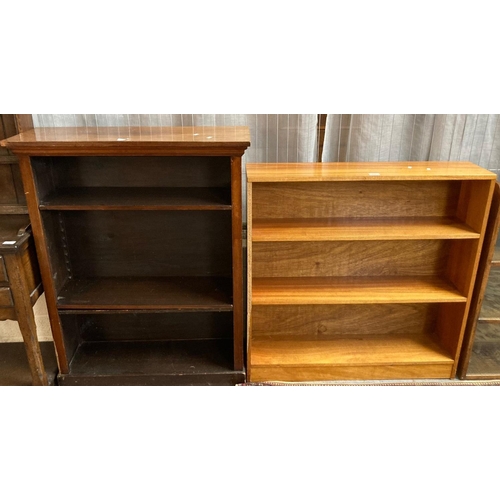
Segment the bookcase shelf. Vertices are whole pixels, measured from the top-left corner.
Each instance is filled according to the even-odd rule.
[[[400,240],[423,239],[478,239],[480,235],[465,224],[452,217],[424,217],[420,218],[359,218],[355,219],[343,218],[303,219],[262,219],[253,221],[253,242],[272,241],[332,241],[355,240]]]
[[[231,194],[229,188],[181,188],[142,187],[138,189],[130,188],[92,187],[90,188],[68,188],[61,190],[44,200],[40,205],[40,210],[231,210]]]
[[[196,277],[100,277],[96,278],[81,278],[69,279],[59,293],[57,303],[59,309],[103,309],[112,310],[116,309],[133,310],[165,310],[174,309],[230,311],[233,309],[232,301],[232,283],[230,278]]]
[[[430,277],[399,277],[348,277],[294,278],[254,278],[252,288],[252,301],[253,305],[314,304],[362,304],[379,303],[460,302],[466,302],[466,298],[452,285],[442,279]]]
[[[183,385],[225,385],[245,381],[244,348],[241,171],[241,158],[249,143],[249,130],[245,127],[132,127],[125,132],[121,129],[67,128],[35,129],[8,139],[8,145],[18,156],[37,245],[59,367],[58,382],[62,385]]]
[[[247,164],[248,228],[248,373],[250,381],[311,381],[352,379],[451,378],[455,375],[496,175],[471,163],[433,162],[396,163],[288,164]]]
[[[299,372],[301,377],[307,376],[308,380],[324,380],[328,378],[346,377],[350,373],[365,377],[381,373],[389,367],[393,376],[407,377],[428,370],[427,374],[435,377],[446,376],[453,365],[453,358],[438,344],[433,335],[419,334],[365,335],[359,334],[347,336],[338,336],[331,340],[255,340],[252,346],[252,370],[257,378],[281,379],[288,377],[296,378]]]
[[[79,344],[71,363],[71,376],[62,375],[58,378],[66,385],[112,385],[200,385],[200,379],[211,385],[237,384],[241,379],[233,369],[233,347],[231,339],[196,339],[198,340],[156,341],[129,341],[83,342]]]

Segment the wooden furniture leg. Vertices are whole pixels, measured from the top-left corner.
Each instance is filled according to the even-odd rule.
[[[7,270],[11,285],[11,291],[15,310],[20,330],[22,334],[33,381],[33,385],[48,385],[48,381],[38,341],[35,320],[30,298],[31,291],[26,279],[22,262],[22,256],[18,254],[4,255]]]

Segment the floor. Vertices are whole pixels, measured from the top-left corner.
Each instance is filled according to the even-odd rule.
[[[32,386],[32,379],[28,364],[25,350],[23,342],[8,342],[4,343],[0,343],[0,386]],[[57,364],[53,342],[49,341],[40,342],[40,346],[49,384],[50,385],[55,385],[55,379],[57,372]]]
[[[37,327],[37,334],[40,341],[52,341],[52,336],[45,297],[45,294],[42,295],[35,304],[34,309],[35,319]],[[0,321],[0,343],[11,342],[22,342],[22,336],[16,321],[6,320],[8,321]]]
[[[0,386],[32,386],[31,375],[28,364],[22,336],[16,321],[0,321]],[[44,293],[38,300],[34,307],[35,319],[37,327],[37,333],[41,346],[42,355],[50,385],[54,385],[55,378],[57,371],[57,364],[50,325]]]

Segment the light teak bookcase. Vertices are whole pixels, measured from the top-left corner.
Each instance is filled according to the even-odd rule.
[[[317,381],[363,379],[454,378],[496,177],[485,169],[467,162],[405,162],[401,163],[247,164],[248,191],[248,375],[251,382],[276,381]]]
[[[35,237],[59,367],[58,384],[65,385],[210,385],[233,384],[245,381],[244,342],[241,176],[241,157],[249,144],[249,130],[245,127],[37,128],[11,138],[6,143],[18,155]]]

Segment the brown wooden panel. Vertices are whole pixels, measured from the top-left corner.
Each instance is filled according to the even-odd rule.
[[[51,328],[55,346],[57,351],[58,366],[61,373],[67,373],[69,369],[68,360],[64,346],[64,341],[56,305],[56,288],[61,286],[68,277],[68,272],[65,266],[54,268],[54,256],[63,251],[59,241],[53,236],[58,234],[57,228],[48,226],[42,222],[41,214],[38,209],[39,199],[32,172],[30,158],[21,156],[19,163],[24,184],[28,195],[27,199],[29,211],[40,269],[44,285],[48,312],[51,324]]]
[[[158,375],[162,374],[181,375],[198,375],[202,381],[203,375],[208,374],[232,371],[232,341],[225,339],[214,339],[210,340],[133,342],[85,342],[80,345],[73,359],[71,366],[71,376],[92,375],[105,376],[134,374],[139,375]]]
[[[347,162],[325,163],[248,163],[246,167],[249,182],[302,182],[355,181],[359,182],[369,180],[373,182],[397,180],[430,180],[477,179],[496,179],[495,174],[470,162],[408,161],[410,162]]]
[[[424,182],[420,181],[406,182],[401,181],[375,182],[332,182],[310,183],[305,182],[287,183],[255,183],[253,189],[253,219],[295,218],[368,217],[453,217],[456,212],[461,183],[457,181]]]
[[[21,176],[19,166],[16,164],[12,165],[12,170],[13,180],[17,198],[17,203],[25,207],[27,203]]]
[[[35,156],[39,154],[44,156],[57,155],[91,155],[181,155],[227,156],[236,155],[241,156],[250,144],[250,132],[248,127],[240,126],[217,127],[202,126],[198,127],[70,127],[38,128],[26,131],[3,142],[15,153]]]
[[[57,297],[59,309],[78,309],[163,310],[196,310],[229,311],[233,308],[231,298],[231,280],[227,278],[201,277],[118,277],[96,278],[79,278],[69,279]]]
[[[479,239],[479,234],[455,218],[426,217],[420,218],[344,218],[310,219],[301,218],[287,219],[257,219],[253,221],[252,241],[311,241],[376,240],[460,239]]]
[[[31,236],[30,243],[24,251],[21,256],[22,269],[25,277],[26,285],[30,291],[30,296],[41,284],[41,279],[40,272],[37,259],[35,247],[32,237]]]
[[[242,235],[243,225],[242,212],[241,157],[231,157],[231,184],[232,206],[233,206],[231,224],[231,241],[233,281],[232,285],[233,309],[234,353],[234,370],[244,370],[244,292]]]
[[[250,360],[253,367],[262,366],[295,366],[364,365],[437,364],[453,365],[453,360],[447,352],[437,344],[432,336],[424,334],[366,335],[362,333],[357,335],[341,336],[328,339],[305,339],[299,338],[289,339],[253,340]]]
[[[45,199],[41,201],[40,208],[44,210],[187,210],[231,210],[231,196],[229,188],[153,188],[149,187],[135,188],[93,188],[67,188],[59,189]]]
[[[37,203],[37,209],[43,199],[55,192],[56,188],[55,173],[53,166],[53,158],[45,158],[35,157],[30,159],[31,166],[30,173],[33,177],[33,180],[36,187]]]
[[[465,327],[466,317],[467,303],[447,303],[440,306],[438,317],[438,324],[437,333],[440,339],[441,344],[458,362],[458,355]]]
[[[18,132],[21,133],[29,130],[34,128],[33,119],[33,115],[31,114],[16,114],[18,115],[14,115],[17,127]]]
[[[136,188],[147,187],[230,187],[231,178],[230,167],[230,159],[226,157],[153,157],[144,156],[134,157],[91,157],[54,157],[51,164],[53,169],[56,188],[81,187],[132,187]]]
[[[55,218],[62,217],[65,230],[65,240],[59,235],[59,246],[65,241],[73,275],[77,277],[92,276],[110,277],[117,276],[231,276],[232,270],[231,243],[231,211],[225,211],[77,211],[47,214]]]
[[[341,380],[382,380],[444,378],[451,378],[451,366],[447,364],[433,364],[413,365],[354,366],[312,366],[306,367],[266,366],[262,367],[258,366],[252,367],[249,382],[281,381],[286,382],[303,382]]]
[[[0,307],[9,307],[13,306],[13,302],[11,293],[10,288],[6,287],[0,287]]]
[[[15,115],[11,114],[0,114],[0,140],[4,139],[9,138],[17,134],[16,124],[15,119]],[[0,151],[0,155],[4,153],[4,151]]]
[[[71,366],[71,362],[78,348],[82,344],[81,328],[80,330],[81,320],[77,315],[69,315],[59,315],[59,319],[63,335],[63,339],[65,354],[68,360],[69,365]]]
[[[6,308],[4,307],[0,307],[0,321],[8,320],[12,320],[15,321],[17,317],[16,314],[14,307],[13,306],[11,307]]]
[[[2,282],[6,282],[8,281],[7,274],[3,257],[1,255],[0,257],[0,283]]]
[[[257,278],[264,277],[366,276],[437,276],[442,275],[446,267],[450,242],[439,240],[413,240],[411,241],[350,241],[328,242],[253,242],[253,276]]]
[[[116,341],[121,340],[132,341],[165,340],[226,339],[232,339],[232,312],[179,312],[175,311],[166,313],[155,312],[149,313],[142,312],[132,313],[128,312],[114,313],[107,311],[96,315],[86,311],[80,314],[76,311],[62,311],[61,320],[66,336],[74,336],[80,332],[82,341]]]
[[[453,302],[464,303],[467,299],[445,280],[437,278],[425,277],[314,277],[310,278],[253,278],[252,289],[252,305],[321,304],[360,304],[383,303],[410,303]]]
[[[0,164],[0,205],[14,205],[18,203],[18,200],[12,172],[12,166],[9,164]]]
[[[488,212],[485,208],[489,206],[495,183],[493,180],[477,180],[473,181],[463,181],[459,202],[457,209],[457,215],[459,219],[463,221],[474,230],[479,232],[483,232],[488,218]]]
[[[42,213],[41,217],[45,239],[47,258],[50,264],[51,280],[55,288],[57,294],[66,282],[72,275],[70,266],[69,255],[67,252],[67,246],[62,216],[57,213]]]
[[[278,338],[292,337],[326,339],[340,335],[373,335],[411,333],[420,334],[435,331],[439,304],[353,304],[343,305],[252,306],[252,337],[256,339],[261,338]]]
[[[481,240],[453,240],[450,245],[449,256],[446,273],[447,278],[460,290],[463,295],[468,297],[472,292],[472,288],[474,284],[476,269],[476,262],[479,252]]]

